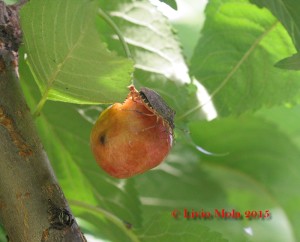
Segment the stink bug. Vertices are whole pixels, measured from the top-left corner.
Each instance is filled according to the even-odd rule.
[[[166,121],[167,121],[169,126],[173,129],[174,129],[174,117],[176,112],[168,106],[160,95],[154,91],[148,88],[142,87],[139,93],[145,103],[147,103],[149,107],[153,109],[156,114],[160,116]]]
[[[165,123],[166,121],[172,134],[173,133],[174,125],[174,117],[176,112],[168,106],[166,102],[164,100],[158,93],[151,89],[144,87],[141,88],[139,92],[137,91],[133,85],[131,85],[130,87],[129,85],[130,94],[128,95],[132,95],[134,99],[136,98],[140,98],[140,99],[149,110],[159,118],[162,118]]]

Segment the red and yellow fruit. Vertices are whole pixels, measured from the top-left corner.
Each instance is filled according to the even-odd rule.
[[[146,104],[132,85],[130,88],[131,91],[123,104],[119,103],[114,104],[101,113],[92,130],[90,138],[91,146],[93,153],[98,164],[110,175],[117,178],[127,178],[144,172],[159,165],[165,158],[169,152],[172,145],[173,137],[173,124],[170,126],[168,121],[159,115],[147,104]]]

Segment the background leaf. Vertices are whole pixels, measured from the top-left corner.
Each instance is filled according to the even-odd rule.
[[[208,90],[214,99],[219,115],[238,114],[249,111],[255,110],[263,106],[279,105],[285,102],[292,102],[298,100],[299,92],[299,73],[283,71],[274,67],[273,64],[285,56],[293,54],[295,50],[292,46],[290,39],[282,25],[265,9],[260,9],[244,0],[231,0],[229,1],[211,0],[207,6],[206,13],[207,18],[202,32],[202,36],[199,41],[192,59],[191,72]]]
[[[274,234],[268,239],[280,241],[287,235],[287,241],[293,241],[300,236],[297,229],[300,225],[297,217],[300,211],[297,204],[299,203],[300,197],[297,191],[300,180],[299,169],[299,159],[300,151],[284,134],[277,130],[276,126],[260,119],[249,117],[242,117],[238,119],[230,118],[208,122],[199,122],[191,124],[192,137],[197,144],[205,149],[218,154],[224,154],[217,156],[205,156],[204,160],[208,166],[214,166],[210,169],[219,173],[218,179],[221,179],[227,189],[230,189],[229,183],[221,174],[236,172],[226,179],[235,179],[235,176],[240,176],[251,179],[258,185],[265,194],[271,196],[273,204],[266,200],[259,202],[252,202],[246,205],[244,209],[253,210],[262,209],[260,210],[268,209],[277,211],[278,207],[282,209],[286,215],[288,219],[282,227],[278,227],[275,231],[279,229],[278,233]],[[242,198],[244,194],[235,194],[239,207],[243,206]],[[283,219],[273,214],[272,215],[272,220],[277,221],[283,221]],[[295,235],[295,239],[290,233],[291,229]],[[257,194],[256,199],[262,195]]]
[[[300,18],[299,14],[300,8],[299,4],[295,1],[291,0],[281,1],[267,1],[263,0],[263,1],[252,0],[250,1],[261,7],[267,7],[281,22],[285,27],[289,34],[298,52],[299,52],[300,48]],[[300,70],[299,58],[297,54],[290,57],[284,59],[279,62],[276,66],[281,68],[295,70]],[[296,63],[294,63],[297,62],[297,66]]]
[[[6,241],[7,240],[6,235],[4,228],[0,225],[0,241]]]
[[[140,71],[146,72],[151,77],[162,76],[166,79],[181,83],[189,82],[188,70],[181,52],[181,48],[172,28],[165,16],[157,10],[157,8],[146,0],[139,1],[127,0],[118,1],[113,0],[102,4],[101,5],[103,10],[110,14],[113,20],[119,28],[126,42],[129,46],[132,55],[135,61],[135,68]],[[106,31],[107,38],[106,40],[111,48],[119,50],[118,53],[124,55],[124,52],[114,32],[106,25]],[[145,83],[148,80],[137,80]]]
[[[98,6],[96,1],[82,0],[68,0],[60,2],[49,0],[40,1],[32,0],[22,8],[21,15],[22,28],[24,33],[24,47],[28,57],[28,64],[34,76],[42,95],[42,101],[47,99],[75,103],[109,103],[122,100],[126,97],[127,91],[127,87],[131,82],[131,73],[133,70],[132,62],[127,59],[119,57],[107,50],[106,46],[101,42],[100,37],[95,24],[96,12]]]
[[[300,127],[297,121],[298,120],[300,120],[300,108],[298,104],[297,106],[289,107],[285,106],[277,107],[270,109],[263,109],[258,112],[257,111],[257,115],[262,117],[276,124],[282,132],[284,132],[298,148],[299,150],[300,148]]]
[[[294,70],[299,70],[300,68],[300,54],[298,53],[283,59],[279,61],[275,64],[275,66],[283,69]]]
[[[170,215],[163,214],[155,217],[145,225],[144,231],[139,231],[141,232],[140,237],[142,242],[156,242],[163,241],[167,242],[178,241],[182,241],[197,242],[195,241],[209,242],[213,241],[218,242],[225,242],[228,240],[223,239],[221,235],[218,233],[210,231],[209,229],[201,224],[191,222],[191,223],[184,221],[179,221],[175,219],[172,221],[169,217]]]
[[[160,1],[165,3],[175,10],[177,10],[177,4],[175,0],[160,0]]]

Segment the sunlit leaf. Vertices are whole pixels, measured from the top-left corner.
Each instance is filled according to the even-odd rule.
[[[300,17],[298,13],[299,13],[300,8],[299,3],[296,2],[298,1],[290,0],[281,1],[255,0],[250,0],[250,2],[254,3],[260,7],[267,7],[282,23],[285,27],[289,33],[295,45],[298,50],[300,49]]]
[[[210,92],[216,105],[220,115],[237,114],[258,109],[264,106],[278,105],[287,102],[298,100],[300,85],[299,79],[300,73],[283,71],[275,67],[274,64],[283,57],[291,55],[295,52],[292,42],[285,29],[280,23],[267,9],[263,9],[251,4],[246,0],[231,0],[227,1],[213,0],[209,2],[206,11],[206,22],[194,54],[192,61],[191,71],[197,78]]]
[[[67,0],[58,2],[50,0],[31,0],[22,8],[21,15],[21,22],[24,35],[24,47],[28,57],[27,62],[33,74],[41,92],[43,100],[48,99],[74,103],[108,103],[122,100],[126,95],[127,91],[126,87],[131,83],[131,73],[133,70],[132,62],[127,59],[119,57],[115,54],[109,51],[101,41],[100,36],[96,28],[95,21],[97,14],[97,2],[86,0]]]
[[[300,14],[299,16],[300,6],[297,1],[289,0],[282,1],[254,0],[250,1],[261,7],[267,7],[281,22],[287,30],[298,52],[300,51]],[[295,70],[300,70],[300,64],[298,54],[284,59],[279,62],[276,66],[281,68]]]
[[[181,48],[172,28],[165,16],[153,5],[148,1],[144,0],[140,1],[127,0],[121,1],[113,0],[108,2],[104,1],[102,5],[103,10],[109,13],[113,20],[120,30],[125,40],[129,47],[135,63],[135,68],[149,73],[153,78],[156,75],[160,75],[170,80],[182,83],[189,81],[188,70],[181,52]],[[112,38],[116,40],[115,45],[119,46],[119,50],[119,54],[124,54],[124,50],[120,46],[118,38],[115,33],[110,29],[107,33],[109,39]],[[111,42],[109,46],[113,46]],[[117,49],[118,47],[113,47]]]

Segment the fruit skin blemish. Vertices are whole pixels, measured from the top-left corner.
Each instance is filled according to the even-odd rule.
[[[175,113],[154,90],[142,87],[139,93],[132,84],[129,88],[130,92],[123,104],[119,103],[115,103],[102,112],[91,130],[90,141],[92,151],[97,162],[103,170],[111,176],[117,178],[128,178],[145,172],[159,165],[167,156],[172,146],[173,140],[174,119]]]

